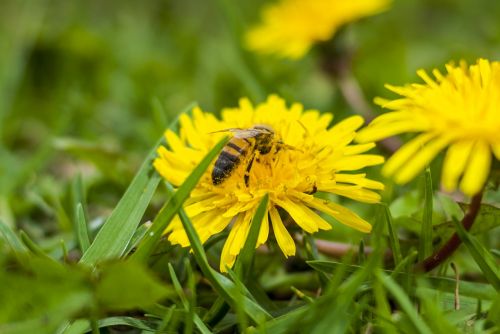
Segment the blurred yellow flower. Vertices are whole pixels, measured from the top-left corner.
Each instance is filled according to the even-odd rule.
[[[481,58],[476,64],[468,66],[464,61],[457,66],[449,63],[446,67],[448,73],[444,76],[436,68],[433,72],[435,81],[423,69],[417,72],[426,84],[413,84],[402,87],[385,86],[403,97],[395,100],[375,99],[376,103],[393,111],[380,116],[357,135],[357,142],[368,142],[407,132],[421,133],[397,151],[384,166],[383,173],[388,176],[393,176],[396,182],[402,184],[408,182],[424,169],[439,152],[449,146],[444,161],[442,172],[442,186],[449,191],[456,189],[460,178],[460,188],[465,194],[472,196],[481,190],[488,176],[490,169],[492,152],[500,160],[500,62],[491,62]]]
[[[246,37],[246,42],[250,49],[264,53],[275,54],[283,57],[297,59],[305,55],[314,43],[326,41],[332,38],[341,26],[366,16],[374,15],[384,10],[388,7],[390,0],[281,0],[277,3],[264,8],[262,15],[263,22],[249,31]]]
[[[164,135],[169,148],[160,147],[154,165],[161,175],[175,186],[179,186],[210,149],[227,133],[217,131],[233,128],[234,137],[223,151],[226,159],[223,164],[219,155],[215,166],[227,168],[230,161],[235,168],[222,179],[215,177],[214,164],[207,171],[191,194],[184,207],[203,243],[213,235],[221,232],[232,223],[229,235],[223,247],[219,269],[225,272],[226,266],[231,267],[244,244],[256,209],[265,194],[269,194],[269,204],[258,237],[258,245],[266,243],[271,225],[278,244],[285,256],[295,255],[295,242],[286,228],[293,222],[308,233],[331,229],[330,225],[316,211],[326,213],[340,222],[363,232],[370,232],[371,225],[354,213],[339,204],[313,196],[316,191],[335,194],[363,202],[376,203],[381,198],[374,190],[383,190],[383,184],[369,179],[362,173],[350,173],[362,168],[383,163],[383,156],[363,154],[376,144],[350,145],[363,121],[359,116],[350,117],[329,128],[332,114],[321,114],[315,110],[303,110],[303,106],[297,103],[288,108],[284,100],[276,96],[271,96],[264,102],[254,107],[247,98],[240,99],[239,107],[222,110],[222,121],[198,108],[193,108],[192,117],[181,115],[179,135],[168,129]],[[269,152],[255,148],[256,137],[244,137],[235,128],[255,131],[255,126],[273,130],[272,147]],[[186,248],[190,243],[178,217],[168,226],[169,240]],[[286,211],[291,220],[282,218]]]

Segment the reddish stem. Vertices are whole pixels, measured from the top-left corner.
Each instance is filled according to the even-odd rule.
[[[450,239],[438,250],[435,253],[416,265],[416,270],[423,272],[428,272],[432,270],[441,264],[452,255],[455,251],[461,244],[461,240],[457,234],[458,233],[454,233]],[[470,205],[467,212],[463,218],[461,223],[466,231],[470,230],[480,209],[482,196],[482,191],[472,197]]]

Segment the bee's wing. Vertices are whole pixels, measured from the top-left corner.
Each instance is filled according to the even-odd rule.
[[[217,133],[228,132],[232,132],[236,138],[249,138],[257,136],[261,131],[257,129],[249,129],[233,128],[229,128],[227,129],[219,130],[217,131],[209,132],[210,134]]]
[[[239,131],[244,131],[243,129],[237,128],[226,128],[228,129],[224,129],[216,131],[208,132],[208,134],[220,133],[227,132],[231,132],[235,133]]]

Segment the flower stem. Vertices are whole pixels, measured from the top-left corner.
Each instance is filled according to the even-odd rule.
[[[422,272],[428,272],[432,270],[441,264],[453,254],[456,249],[460,246],[461,240],[457,234],[458,233],[454,233],[450,239],[438,250],[433,254],[416,265],[416,270]],[[466,231],[470,230],[480,209],[482,196],[483,195],[482,191],[472,197],[470,205],[467,212],[463,218],[461,223]]]

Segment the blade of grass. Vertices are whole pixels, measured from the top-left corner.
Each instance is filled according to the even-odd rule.
[[[391,276],[392,277],[397,274],[403,272],[407,271],[414,263],[418,256],[418,251],[414,250],[406,257],[396,266],[395,267]]]
[[[56,261],[52,258],[39,246],[22,230],[21,230],[19,234],[20,234],[20,238],[24,245],[34,254],[51,260]]]
[[[257,209],[253,218],[248,236],[243,248],[236,262],[234,271],[241,280],[248,281],[248,273],[251,272],[252,262],[262,221],[266,213],[267,215],[268,195],[267,193],[261,201]],[[214,305],[207,314],[205,318],[213,326],[225,316],[229,308],[226,302],[220,296],[214,304]]]
[[[433,197],[432,182],[431,173],[429,168],[427,168],[424,175],[424,201],[423,216],[420,236],[419,255],[419,261],[422,261],[430,255],[432,254],[432,224],[433,202]]]
[[[102,319],[97,322],[98,328],[102,328],[106,327],[123,325],[142,330],[145,332],[155,332],[156,325],[153,321],[141,320],[137,318],[124,316],[115,316],[103,319]],[[87,333],[92,330],[90,321],[81,319],[75,321],[73,326],[69,329],[64,329],[64,334],[82,334]],[[63,333],[61,330],[57,333]]]
[[[318,260],[319,258],[318,252],[314,238],[310,235],[304,232],[303,236],[303,240],[305,247],[306,253],[309,260]],[[320,282],[322,288],[326,288],[327,285],[329,281],[329,279],[324,272],[318,271],[317,272],[318,278]]]
[[[76,209],[76,230],[78,243],[83,254],[87,251],[90,246],[90,239],[88,233],[87,225],[84,212],[83,207],[81,203],[78,203]]]
[[[469,282],[461,280],[459,284],[459,287],[461,295],[486,300],[491,300],[495,295],[495,290],[490,285],[482,283],[473,282]],[[332,274],[340,267],[344,267],[350,273],[352,273],[359,269],[359,266],[353,265],[348,265],[340,262],[328,261],[307,261],[307,264],[316,270],[322,271],[328,274]],[[444,277],[426,277],[428,282],[432,287],[441,291],[452,293],[455,291],[456,283],[455,279]],[[389,270],[384,270],[384,273],[389,274],[395,279],[400,277],[413,279],[417,276],[403,272],[397,272]]]
[[[289,333],[294,331],[290,329],[296,329],[300,327],[294,327],[301,323],[300,322],[306,315],[310,314],[312,307],[312,304],[301,306],[283,315],[270,320],[260,325],[257,330],[250,331],[250,333],[270,333],[274,334]]]
[[[226,303],[225,299],[219,296],[213,304],[209,311],[205,314],[204,319],[207,324],[211,327],[213,327],[222,320],[229,310],[230,308],[229,304]]]
[[[162,236],[163,232],[182,206],[185,200],[188,198],[191,191],[196,185],[214,158],[215,158],[225,145],[227,141],[227,136],[217,143],[214,147],[203,159],[187,178],[174,194],[162,208],[155,218],[149,231],[139,244],[136,251],[130,258],[136,261],[145,262],[151,254]]]
[[[176,310],[176,306],[175,304],[173,305],[167,309],[167,311],[163,317],[162,320],[157,329],[155,332],[157,334],[165,332],[165,330],[170,323],[171,320],[174,312]]]
[[[401,263],[403,257],[401,251],[399,241],[399,239],[395,230],[394,227],[391,213],[388,206],[385,204],[381,204],[383,208],[389,234],[389,239],[390,245],[394,259],[394,263],[396,267],[397,266]]]
[[[359,313],[362,308],[356,310],[358,305],[364,304],[359,300],[363,298],[360,292],[367,288],[364,283],[378,267],[381,262],[384,247],[377,247],[374,252],[363,266],[358,266],[358,269],[351,275],[340,281],[335,277],[331,280],[332,284],[328,286],[326,291],[320,301],[314,304],[315,315],[310,323],[311,329],[307,333],[316,333],[318,334],[327,332],[336,333],[346,333],[355,319],[359,318]],[[380,237],[382,233],[383,225],[381,221],[377,221],[373,229],[374,237]],[[339,267],[334,276],[343,271],[347,271],[347,266]],[[354,310],[352,316],[346,316],[346,309]],[[328,314],[328,317],[324,317],[323,314]],[[330,302],[335,299],[335,303]]]
[[[432,334],[432,331],[420,316],[417,311],[413,306],[411,301],[401,287],[389,276],[385,275],[380,269],[376,269],[375,275],[382,284],[387,290],[396,300],[402,309],[406,314],[413,325],[419,333],[426,334]]]
[[[12,250],[17,253],[24,253],[28,251],[28,250],[21,240],[18,237],[12,229],[6,224],[2,221],[0,219],[0,235],[2,235],[4,240],[6,240],[8,245],[9,245]]]
[[[190,242],[193,252],[193,254],[201,270],[207,279],[212,283],[213,287],[221,297],[222,296],[236,311],[237,307],[236,303],[241,299],[239,290],[231,280],[211,268],[207,261],[206,254],[195,229],[183,209],[179,209],[179,215],[182,223]],[[256,324],[272,317],[267,312],[256,303],[245,296],[242,300],[245,312]]]
[[[384,319],[391,319],[391,307],[390,307],[386,292],[381,282],[377,280],[373,285],[374,296],[378,315],[376,318],[376,326],[382,329],[382,333],[392,334],[396,334],[398,333],[397,329],[394,324],[390,321],[384,321]]]
[[[261,226],[263,218],[267,213],[267,209],[269,196],[267,193],[262,199],[253,217],[248,235],[242,250],[241,251],[236,262],[234,271],[241,280],[245,281],[249,278],[248,275],[251,272],[252,262]]]
[[[498,291],[500,291],[500,273],[494,257],[492,255],[474,236],[467,232],[463,226],[457,221],[453,220],[455,224],[457,233],[462,241],[466,246],[477,264],[490,284]]]
[[[194,275],[188,257],[184,257],[184,267],[186,268],[187,276],[188,280],[187,285],[190,292],[187,297],[188,302],[187,309],[186,320],[184,328],[184,334],[193,334],[193,328],[194,320],[196,313],[195,314],[196,300],[196,287]]]
[[[137,247],[140,242],[144,237],[149,230],[152,224],[151,221],[149,221],[139,226],[137,230],[135,232],[125,252],[125,254],[129,254],[131,250]]]
[[[74,213],[73,211],[73,224],[75,227],[78,223],[78,203],[82,206],[84,217],[83,215],[85,221],[88,222],[89,218],[87,212],[87,205],[86,196],[82,179],[81,174],[78,174],[73,180],[71,187],[71,193]]]
[[[97,261],[121,256],[126,249],[160,181],[160,176],[155,173],[150,176],[152,169],[151,159],[155,156],[157,144],[155,149],[150,153],[119,203],[96,236],[94,241],[83,255],[80,262],[85,264],[94,265]]]
[[[174,269],[170,263],[168,263],[168,268],[174,289],[180,298],[187,315],[189,315],[190,308],[188,299],[184,292],[184,291],[175,273]],[[193,320],[195,325],[201,333],[207,334],[212,333],[209,329],[197,314],[193,311],[193,316],[192,320]]]

